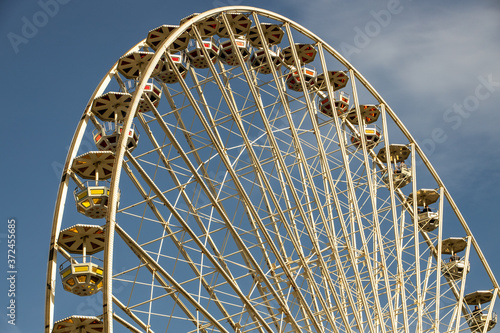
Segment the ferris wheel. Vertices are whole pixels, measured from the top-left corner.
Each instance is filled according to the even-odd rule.
[[[96,88],[78,124],[66,160],[56,202],[48,262],[45,319],[45,332],[375,332],[488,332],[498,321],[493,309],[500,288],[464,218],[421,149],[387,103],[351,64],[329,45],[302,26],[278,14],[247,6],[219,8],[184,18],[179,24],[156,27],[115,63]],[[482,289],[470,289],[469,277],[484,281]],[[96,149],[88,150],[85,138],[91,138]]]

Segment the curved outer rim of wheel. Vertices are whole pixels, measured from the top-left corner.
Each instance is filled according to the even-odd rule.
[[[71,172],[71,165],[77,153],[88,123],[90,119],[92,102],[96,97],[101,95],[111,80],[118,64],[118,60],[101,80],[89,100],[75,131],[67,155],[62,173],[55,206],[52,226],[48,260],[47,278],[45,298],[45,328],[46,332],[51,332],[53,323],[53,318],[55,291],[55,280],[57,272],[57,256],[58,248],[57,239],[61,226],[63,215],[63,210],[65,205]],[[125,54],[139,50],[141,46],[145,42],[141,41],[128,50]]]
[[[151,60],[140,77],[138,87],[133,94],[128,113],[124,121],[124,133],[128,132],[132,126],[133,120],[137,111],[140,99],[144,91],[144,85],[150,78],[156,65],[167,48],[185,31],[194,24],[216,14],[235,12],[250,12],[286,23],[321,46],[347,68],[358,81],[385,107],[385,111],[399,128],[422,160],[446,198],[470,240],[486,271],[494,287],[498,289],[499,285],[479,246],[459,209],[434,168],[421,148],[395,113],[368,81],[339,53],[332,47],[307,29],[295,22],[283,16],[270,11],[248,6],[228,6],[210,10],[197,15],[185,22],[160,44]],[[45,333],[52,332],[55,295],[55,280],[57,269],[57,254],[58,250],[57,237],[61,227],[63,211],[67,194],[69,179],[71,175],[71,164],[77,153],[91,115],[91,107],[93,99],[103,93],[108,84],[116,73],[118,60],[106,74],[100,82],[92,95],[78,124],[67,155],[57,196],[52,227],[47,274],[45,317]],[[115,155],[115,162],[111,179],[108,214],[106,220],[106,235],[104,259],[103,315],[105,331],[113,332],[112,289],[112,282],[113,250],[116,219],[119,182],[126,149],[126,136],[120,136]],[[139,50],[146,43],[143,39],[124,54]]]

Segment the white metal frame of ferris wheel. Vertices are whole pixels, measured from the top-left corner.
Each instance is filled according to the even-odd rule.
[[[372,332],[423,331],[423,317],[432,316],[436,333],[442,325],[441,288],[448,288],[459,302],[448,311],[449,331],[459,331],[460,312],[468,313],[462,304],[466,275],[458,282],[448,281],[447,286],[440,283],[444,199],[451,206],[463,228],[468,241],[465,262],[472,247],[480,259],[495,291],[489,315],[497,294],[498,284],[476,241],[446,188],[419,146],[395,114],[369,83],[334,49],[306,29],[278,14],[251,7],[237,6],[211,10],[190,19],[161,43],[142,75],[133,96],[123,130],[126,134],[136,117],[150,143],[152,149],[136,157],[126,150],[124,136],[120,137],[111,183],[106,231],[103,300],[103,316],[106,332],[113,332],[113,319],[131,330],[151,332],[149,325],[134,309],[113,295],[114,236],[118,235],[141,261],[154,280],[150,286],[161,287],[197,330],[207,332],[212,329],[227,333],[229,327],[236,331],[254,330],[271,332],[283,330],[283,322],[295,331]],[[272,59],[261,27],[259,16],[282,22],[289,45],[295,44],[293,31],[310,39],[317,49],[321,71],[328,72],[328,54],[348,69],[357,117],[363,126],[357,89],[359,83],[375,98],[381,111],[386,160],[390,162],[388,116],[407,138],[412,151],[412,194],[416,196],[416,158],[417,154],[433,177],[440,191],[440,224],[436,238],[419,231],[417,222],[405,224],[405,213],[416,212],[416,201],[409,207],[402,191],[396,188],[392,180],[392,169],[379,162],[373,150],[367,149],[366,138],[361,134],[361,148],[357,154],[350,154],[344,136],[347,125],[352,133],[358,130],[334,114],[331,125],[337,136],[325,138],[316,117],[313,94],[307,92],[302,71],[298,70],[305,93],[297,100],[285,91],[283,74],[272,67],[271,80],[265,83],[245,64],[236,75],[222,65],[210,63],[206,78],[190,68],[192,87],[181,78],[179,92],[163,86],[164,97],[170,108],[168,117],[175,117],[176,133],[164,114],[152,104],[144,93],[143,88],[164,52],[189,27],[200,45],[202,40],[196,24],[206,18],[229,12],[248,12],[262,39],[267,61]],[[138,193],[164,230],[163,238],[171,240],[199,283],[200,292],[189,290],[158,262],[161,254],[147,250],[117,222],[119,187],[122,169],[134,185]],[[98,85],[79,123],[69,150],[59,189],[53,223],[47,277],[45,332],[51,332],[54,314],[57,267],[57,254],[72,259],[57,243],[70,179],[78,180],[70,170],[89,121],[97,122],[90,110],[93,99],[101,95],[113,79],[123,86],[115,65]],[[156,167],[168,174],[176,191],[205,237],[200,237],[168,195],[147,170],[146,159],[154,154],[158,160]],[[236,101],[244,96],[262,123],[261,133],[272,157],[263,162],[258,139],[249,136],[248,109],[241,109]],[[236,196],[244,209],[251,229],[245,230],[235,225],[223,202]],[[203,129],[203,135],[193,131],[186,125],[176,101],[182,93]],[[228,151],[223,132],[239,136],[241,148],[248,156],[247,166],[238,169],[239,157]],[[204,224],[206,220],[218,222],[227,232],[236,247],[228,252],[210,236],[219,232]],[[228,114],[220,119],[205,99],[207,82],[218,89],[220,100]],[[194,199],[184,189],[192,184],[209,202],[218,220],[203,215]],[[382,212],[378,198],[379,188],[377,167],[389,174],[389,196]],[[201,156],[209,145],[224,171],[220,181],[205,167],[212,162]],[[338,144],[340,157],[336,159],[345,189],[339,192],[338,181],[331,172],[333,144]],[[232,256],[241,256],[241,262],[249,271],[235,276],[229,267]],[[257,208],[244,176],[255,175],[255,187],[262,199]],[[246,315],[230,310],[224,287],[231,291]],[[274,107],[265,102],[264,92],[275,98],[276,108],[283,108],[279,118],[272,119],[268,114]],[[202,295],[209,295],[222,317],[217,317],[205,308]],[[296,104],[313,126],[304,132],[298,122]],[[147,116],[136,112],[141,97],[148,102],[152,112]],[[224,282],[214,287],[203,269],[215,272]],[[288,144],[283,150],[282,130],[274,124],[279,121],[286,125]],[[252,279],[254,287],[251,294],[245,294],[240,281]],[[380,219],[393,221],[389,241]],[[248,82],[248,93],[233,89],[237,82]],[[127,314],[134,324],[128,322],[113,311],[113,305]],[[190,260],[194,246],[204,262],[199,263]],[[229,183],[234,193],[225,197],[221,190]],[[373,214],[369,225],[363,207],[371,207]],[[415,267],[404,262],[409,248]],[[240,324],[241,315],[254,321],[246,326]],[[252,233],[256,245],[250,246],[245,233]],[[396,273],[389,272],[390,260],[396,260]],[[145,48],[143,40],[126,53]],[[333,89],[325,79],[330,100],[334,100]],[[179,160],[183,163],[185,176],[176,170]],[[236,45],[232,30],[228,29],[232,46]],[[229,121],[236,129],[225,130],[224,124]],[[297,52],[292,46],[293,59],[299,64]],[[164,153],[168,144],[177,154]],[[173,227],[170,218],[181,228],[182,233]],[[319,176],[324,187],[315,187]],[[227,16],[221,15],[223,22],[229,27]],[[312,158],[308,154],[313,148],[318,150]],[[170,214],[168,218],[163,217],[164,206]],[[425,253],[421,253],[421,242],[427,246]],[[244,63],[241,53],[236,52],[240,63]],[[369,264],[376,261],[382,264],[378,268]],[[401,230],[412,224],[412,232]],[[415,286],[404,284],[414,278]],[[358,169],[351,169],[356,158]],[[263,218],[261,206],[268,210]],[[188,235],[189,245],[181,238]],[[416,301],[407,305],[407,297]]]

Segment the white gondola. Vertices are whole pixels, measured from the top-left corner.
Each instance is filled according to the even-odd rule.
[[[447,277],[452,280],[456,280],[461,279],[464,273],[467,274],[470,272],[470,264],[461,259],[451,261],[443,264],[442,272],[445,277]]]
[[[336,112],[339,116],[343,114],[348,110],[349,104],[349,95],[341,91],[335,99],[334,104]],[[329,97],[327,96],[321,98],[318,105],[319,111],[324,114],[330,117],[333,117],[333,109],[332,104]],[[319,96],[323,96],[322,94]]]
[[[79,296],[89,296],[96,293],[102,289],[103,271],[101,260],[91,256],[72,258],[60,265],[60,274],[63,286],[65,290]],[[77,259],[83,259],[87,262],[78,262]],[[94,262],[99,260],[99,264]]]
[[[298,70],[292,69],[286,78],[286,83],[288,88],[295,91],[299,92],[303,91],[303,86],[300,77],[301,72],[304,78],[304,83],[307,90],[311,90],[315,86],[316,82],[316,70],[307,67],[303,67]]]
[[[272,73],[272,65],[277,70],[282,66],[282,62],[283,56],[278,48],[269,48],[269,54],[272,61],[269,62],[264,49],[256,50],[251,56],[249,61],[253,69],[259,73],[266,74]]]
[[[72,257],[60,265],[60,273],[64,289],[74,294],[81,296],[88,296],[97,293],[102,287],[103,274],[102,261],[90,255],[104,250],[105,241],[103,228],[95,225],[75,225],[67,229],[61,231],[59,237],[59,245],[68,252],[74,254],[80,254],[83,256],[77,257]]]
[[[426,232],[430,232],[436,229],[439,225],[439,212],[434,209],[430,209],[428,206],[436,202],[439,198],[439,194],[437,190],[433,189],[421,189],[416,192],[418,211],[417,209],[418,222],[421,229]],[[410,194],[407,199],[410,206],[413,204],[413,194]]]
[[[466,316],[468,324],[472,332],[483,332],[486,325],[486,331],[490,331],[496,326],[497,322],[497,315],[493,310],[491,313],[491,317],[489,321],[487,311],[486,313],[481,310],[481,305],[490,302],[493,297],[493,292],[489,290],[479,290],[464,296],[464,300],[466,304],[471,305],[475,305],[475,309],[471,313]]]
[[[105,218],[107,213],[108,208],[109,188],[109,183],[105,182],[104,184],[94,185],[89,181],[84,183],[82,188],[78,187],[75,189],[74,194],[77,210],[80,213],[88,217],[96,219]]]
[[[385,147],[381,148],[377,154],[377,158],[383,163],[394,163],[395,166],[392,175],[393,184],[395,188],[401,188],[407,185],[411,182],[412,176],[411,168],[404,161],[409,157],[411,150],[405,145],[397,144],[393,144],[389,146],[389,153],[390,161],[387,161],[386,155],[386,151]],[[390,183],[389,178],[389,174],[390,173],[386,172],[382,179],[388,187]]]
[[[355,148],[361,148],[362,144],[360,135],[365,135],[366,145],[367,149],[372,149],[377,146],[380,141],[382,136],[381,131],[377,126],[373,125],[365,125],[362,134],[353,133],[351,137],[351,142]]]
[[[456,280],[461,279],[464,273],[467,274],[470,270],[470,264],[456,254],[462,251],[467,247],[467,241],[463,238],[456,237],[452,237],[442,241],[442,254],[447,254],[451,255],[448,262],[443,263],[442,270],[443,275],[447,278],[452,280]]]
[[[179,82],[179,78],[176,74],[175,71],[169,61],[166,58],[162,67],[157,77],[158,79],[167,84],[173,84]],[[169,56],[173,64],[177,69],[180,75],[184,79],[188,73],[189,67],[189,62],[186,62],[182,54],[169,54],[165,56]]]
[[[439,213],[436,211],[426,211],[428,212],[419,213],[418,215],[418,219],[419,225],[422,229],[423,231],[430,232],[436,229],[439,225]]]
[[[227,64],[231,66],[236,66],[240,64],[236,51],[239,51],[243,59],[243,61],[247,61],[250,56],[250,51],[246,39],[242,38],[237,38],[235,41],[235,48],[230,40],[225,41],[220,44],[220,52],[219,56],[222,61]]]
[[[474,316],[470,316],[467,320],[467,322],[472,332],[482,332],[485,325],[487,321],[487,314],[481,313],[481,314]],[[497,322],[497,316],[496,312],[493,312],[490,321],[488,322],[488,326],[486,330],[486,331],[490,331],[491,330],[496,326]]]
[[[158,87],[152,82],[149,82],[144,85],[143,95],[140,100],[138,108],[138,112],[146,112],[151,111],[151,108],[149,104],[145,99],[145,96],[147,96],[155,108],[158,107],[161,97],[161,89]]]
[[[93,131],[93,138],[96,145],[99,150],[116,152],[116,149],[119,138],[122,134],[123,130],[123,124],[119,123],[108,123],[99,130],[97,129]],[[135,128],[133,123],[131,129],[126,133],[127,139],[126,146],[129,151],[133,151],[138,145],[139,135]]]
[[[94,185],[89,182],[79,184],[74,193],[77,211],[88,217],[96,219],[99,218],[105,218],[108,210],[109,184],[103,181],[111,177],[114,161],[114,153],[110,151],[101,151],[99,152],[89,152],[75,158],[71,168],[75,174],[85,179],[94,180]]]
[[[209,68],[209,61],[213,63],[217,62],[219,52],[219,48],[213,41],[209,40],[204,40],[201,46],[197,41],[194,48],[188,49],[187,55],[189,59],[192,66],[199,69]],[[203,49],[205,49],[208,55],[208,60],[205,56]]]

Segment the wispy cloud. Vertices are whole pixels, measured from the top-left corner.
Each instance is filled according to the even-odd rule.
[[[500,13],[481,8],[474,9],[465,8],[460,10],[456,9],[447,13],[427,13],[425,21],[421,22],[416,21],[398,22],[397,28],[389,30],[367,49],[367,54],[360,54],[358,58],[371,67],[384,68],[399,82],[417,94],[436,94],[453,97],[457,89],[462,90],[469,88],[469,82],[483,71],[500,73],[500,66],[498,59],[500,48],[498,41],[498,35],[500,31]]]
[[[385,73],[385,77],[380,79],[388,83],[394,82],[403,89],[412,90],[414,95],[431,93],[437,95],[454,97],[454,92],[458,89],[467,90],[469,79],[474,80],[477,75],[482,74],[481,70],[491,73],[500,71],[498,56],[500,49],[498,38],[500,31],[500,11],[485,7],[476,7],[472,4],[447,8],[424,6],[416,6],[411,2],[402,0],[397,8],[397,14],[391,14],[387,24],[379,24],[380,32],[374,37],[369,36],[370,42],[360,46],[356,44],[356,38],[360,31],[364,32],[371,27],[370,22],[377,22],[376,14],[387,10],[387,4],[370,2],[365,5],[347,12],[341,8],[343,4],[336,2],[321,8],[325,1],[316,0],[306,7],[300,18],[301,23],[315,32],[340,51],[342,42],[358,48],[359,52],[350,54],[350,61],[363,72]]]
[[[472,2],[414,2],[408,0],[379,2],[361,1],[358,6],[344,7],[340,1],[312,0],[309,6],[300,6],[301,12],[294,13],[294,19],[317,34],[341,53],[342,45],[350,45],[357,48],[357,52],[350,52],[349,60],[370,82],[396,112],[420,144],[427,142],[423,147],[437,169],[451,172],[459,180],[473,169],[486,172],[492,172],[487,164],[481,162],[481,156],[498,165],[497,127],[500,122],[500,114],[497,110],[500,99],[500,86],[494,87],[494,91],[485,90],[483,81],[500,82],[500,44],[497,39],[500,34],[500,5],[488,1]],[[441,142],[432,142],[432,134],[437,128],[447,138]],[[469,109],[462,115],[455,113],[454,107],[469,103]],[[476,98],[477,90],[480,85],[480,93],[489,93],[486,98]],[[363,41],[359,34],[365,34],[369,41]],[[398,4],[394,11],[390,11],[390,5]],[[380,19],[383,12],[391,14]],[[462,183],[467,187],[471,178]],[[454,116],[460,120],[451,120],[450,116]],[[297,0],[287,0],[294,4]]]

